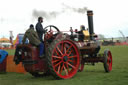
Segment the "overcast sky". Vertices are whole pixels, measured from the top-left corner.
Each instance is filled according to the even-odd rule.
[[[80,25],[84,25],[87,27],[88,27],[88,23],[87,19],[86,10],[93,10],[94,14],[93,18],[94,20],[94,30],[96,34],[102,34],[106,36],[104,37],[119,37],[123,36],[119,33],[119,30],[121,30],[125,36],[128,36],[128,9],[127,11],[128,5],[128,0],[0,0],[0,38],[4,36],[5,37],[9,37],[9,31],[13,31],[13,35],[15,36],[20,33],[24,33],[28,28],[30,24],[34,24],[34,26],[37,22],[37,17],[40,16],[44,17],[44,21],[43,26],[52,25],[50,24],[57,26],[60,30],[65,31],[63,30],[68,31],[70,27],[73,27],[73,29],[79,29]]]

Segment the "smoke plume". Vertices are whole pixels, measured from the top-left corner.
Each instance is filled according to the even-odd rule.
[[[87,7],[77,8],[72,7],[67,5],[63,3],[62,6],[64,7],[63,11],[70,10],[74,11],[75,12],[84,14],[87,10]]]
[[[53,19],[51,18],[56,18],[56,17],[59,13],[54,11],[52,12],[47,12],[42,10],[42,11],[33,10],[32,16],[35,18],[39,18],[37,17],[42,16],[48,20]]]
[[[54,19],[55,18],[59,15],[68,11],[69,10],[73,12],[84,14],[87,10],[87,7],[77,8],[72,7],[67,5],[63,3],[62,2],[62,7],[63,7],[61,11],[54,11],[50,12],[44,11],[43,10],[39,11],[35,9],[34,11],[33,9],[32,16],[35,18],[39,18],[37,17],[41,16],[47,19],[48,20]]]

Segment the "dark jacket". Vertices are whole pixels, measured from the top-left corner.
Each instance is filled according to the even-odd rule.
[[[43,34],[45,32],[41,23],[39,21],[36,25],[36,30],[38,34]]]
[[[80,40],[78,41],[83,41],[84,39],[84,37],[83,30],[81,30],[77,32],[79,35],[78,39]]]
[[[24,44],[26,40],[27,37],[28,39],[30,44],[38,46],[41,42],[39,39],[39,38],[36,31],[34,31],[34,29],[29,28],[25,33],[25,34],[23,38],[22,43]]]

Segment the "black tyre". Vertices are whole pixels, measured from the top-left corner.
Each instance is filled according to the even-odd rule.
[[[80,61],[79,53],[77,48],[73,42],[64,38],[59,39],[55,40],[54,40],[50,45],[47,50],[49,50],[45,53],[47,53],[47,60],[49,69],[52,75],[57,79],[67,79],[73,77],[77,72],[79,67]]]

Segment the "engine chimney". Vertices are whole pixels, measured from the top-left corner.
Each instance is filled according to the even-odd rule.
[[[93,26],[93,11],[89,10],[87,11],[88,21],[89,31],[90,35],[90,39],[93,40],[93,33],[94,35]]]

